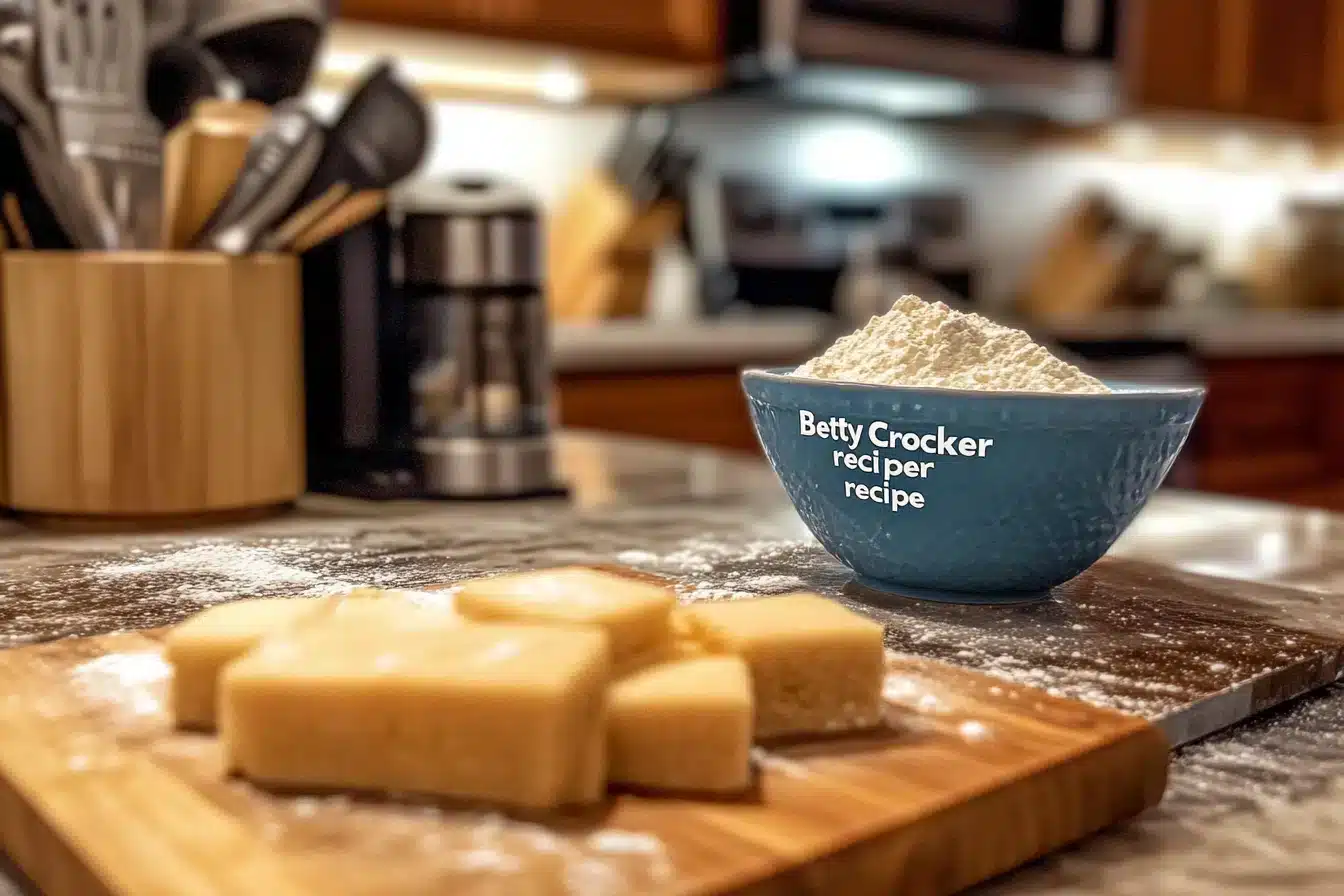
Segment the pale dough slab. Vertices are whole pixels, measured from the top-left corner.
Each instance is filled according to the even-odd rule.
[[[750,669],[755,696],[756,737],[829,733],[878,725],[882,716],[882,689],[885,667],[883,626],[819,595],[803,593],[762,598],[694,603],[684,610],[696,638],[712,652],[743,657]]]
[[[257,782],[284,787],[421,793],[537,809],[600,799],[604,788],[605,694],[612,666],[606,633],[596,628],[453,624],[419,628],[314,626],[268,642],[227,668],[221,684],[221,736],[231,767]]]

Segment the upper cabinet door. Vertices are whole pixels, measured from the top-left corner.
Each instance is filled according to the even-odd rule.
[[[1245,33],[1245,50],[1240,56],[1237,72],[1243,80],[1241,111],[1253,116],[1312,123],[1325,121],[1327,84],[1326,51],[1332,0],[1231,0],[1224,15],[1242,17],[1246,22],[1239,30]]]
[[[339,9],[342,18],[386,24],[449,30],[461,33],[550,43],[578,48],[693,62],[716,62],[721,55],[720,0],[343,0]]]
[[[1122,59],[1130,104],[1138,108],[1164,108],[1269,118],[1304,123],[1318,123],[1330,119],[1334,108],[1344,109],[1344,87],[1335,87],[1334,69],[1344,66],[1328,48],[1337,43],[1344,0],[1127,0]]]
[[[1225,0],[1128,0],[1122,9],[1122,37],[1119,62],[1123,66],[1129,104],[1137,108],[1165,108],[1218,111],[1227,107],[1226,88],[1219,79],[1220,41],[1224,24],[1221,9]]]

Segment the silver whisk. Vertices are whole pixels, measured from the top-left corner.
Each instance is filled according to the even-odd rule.
[[[158,242],[161,171],[161,129],[146,107],[145,90],[148,50],[146,17],[143,0],[37,0],[39,64],[45,95],[54,109],[58,134],[65,151],[81,176],[86,199],[99,219],[105,244],[110,248],[148,248]]]

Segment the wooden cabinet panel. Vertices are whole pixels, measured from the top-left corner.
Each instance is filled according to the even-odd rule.
[[[1315,443],[1319,424],[1319,396],[1322,360],[1318,359],[1270,359],[1216,361],[1207,366],[1208,391],[1200,422],[1200,447],[1210,456],[1251,456],[1271,450]]]
[[[342,0],[340,17],[363,21],[565,45],[579,48],[667,58],[690,62],[715,62],[721,54],[719,0]]]
[[[1227,15],[1245,15],[1249,20],[1245,26],[1247,45],[1241,67],[1244,71],[1242,110],[1250,115],[1306,122],[1319,122],[1325,120],[1326,68],[1326,46],[1331,0],[1235,0],[1227,4]]]
[[[1337,506],[1344,495],[1344,357],[1219,358],[1206,363],[1208,394],[1190,449],[1196,462],[1198,488],[1241,496],[1320,506]]]
[[[1120,48],[1130,103],[1142,107],[1166,107],[1182,109],[1217,110],[1227,105],[1226,88],[1219,81],[1223,31],[1222,0],[1128,0],[1123,11],[1124,37]]]
[[[561,424],[566,427],[591,429],[705,445],[756,454],[760,452],[736,369],[723,369],[650,373],[626,372],[578,374],[565,372],[558,377],[558,400]]]
[[[1321,447],[1326,467],[1330,476],[1344,480],[1344,359],[1327,366],[1315,387],[1322,399],[1317,422]]]
[[[1223,113],[1317,124],[1330,118],[1336,108],[1344,112],[1344,89],[1333,84],[1343,64],[1334,59],[1334,47],[1344,48],[1344,4],[1339,0],[1132,0],[1127,5],[1122,59],[1131,103],[1137,106]]]
[[[1251,496],[1270,497],[1280,490],[1298,490],[1321,482],[1324,470],[1321,456],[1312,449],[1263,451],[1253,455],[1208,458],[1199,466],[1198,487],[1205,490]]]

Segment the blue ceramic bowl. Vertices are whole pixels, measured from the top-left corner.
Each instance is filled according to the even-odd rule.
[[[790,376],[790,368],[744,371],[743,382],[758,438],[799,515],[824,547],[856,573],[861,583],[883,591],[954,600],[1019,600],[1074,578],[1101,557],[1129,525],[1165,477],[1186,440],[1204,398],[1203,388],[1152,387],[1110,382],[1111,395],[1012,393],[861,385]]]

